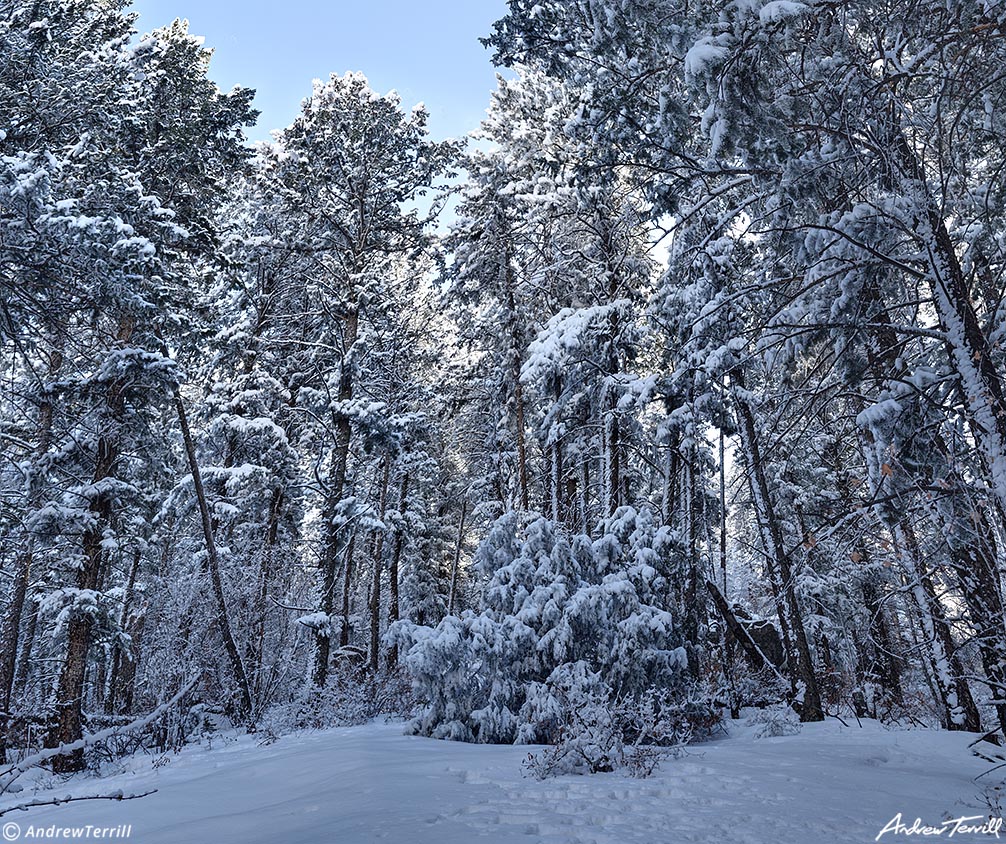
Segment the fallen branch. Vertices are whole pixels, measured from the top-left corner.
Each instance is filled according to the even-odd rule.
[[[156,720],[169,709],[176,704],[196,685],[200,675],[194,675],[181,689],[176,695],[145,716],[126,725],[111,727],[82,738],[70,743],[47,749],[26,758],[17,764],[0,771],[0,794],[5,793],[17,778],[29,770],[53,758],[76,751],[117,736],[131,733],[144,728]]]
[[[123,795],[121,791],[107,795],[68,796],[46,800],[39,800],[21,804],[6,808],[0,810],[0,816],[17,811],[26,811],[32,808],[47,806],[56,806],[73,802],[99,800],[109,800],[119,802],[126,800],[138,799],[157,792],[157,788],[140,794]]]

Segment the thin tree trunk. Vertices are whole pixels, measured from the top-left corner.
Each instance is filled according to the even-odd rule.
[[[16,666],[17,648],[23,612],[29,584],[33,558],[31,538],[27,542],[27,548],[16,558],[14,580],[8,606],[4,617],[2,631],[0,635],[0,761],[6,758],[8,722],[10,718]]]
[[[963,671],[954,641],[935,587],[926,567],[913,530],[908,520],[902,520],[894,529],[894,535],[902,552],[901,557],[909,587],[916,598],[925,636],[931,644],[938,683],[946,711],[947,729],[976,732],[981,730],[980,717]]]
[[[142,648],[143,634],[146,618],[146,607],[144,603],[139,609],[131,614],[128,620],[128,632],[132,645],[131,651],[128,658],[123,660],[120,669],[120,685],[122,689],[122,697],[121,712],[128,714],[133,714],[135,710],[136,674]]]
[[[353,579],[355,575],[354,557],[356,537],[355,532],[350,540],[350,544],[347,550],[346,560],[344,568],[344,575],[342,601],[342,616],[340,630],[340,647],[345,647],[349,645],[350,633],[350,626],[351,590]]]
[[[564,520],[568,508],[564,498],[564,487],[563,482],[564,470],[561,437],[554,436],[550,452],[551,459],[550,463],[551,483],[551,513],[553,521],[558,524]],[[553,394],[557,405],[561,399],[562,393],[561,380],[557,375],[553,385]]]
[[[467,513],[467,508],[468,504],[467,499],[463,499],[456,544],[452,563],[450,587],[447,615],[453,615],[456,602],[460,559],[464,540],[465,521]]]
[[[700,585],[703,579],[700,570],[700,561],[696,512],[696,499],[694,469],[692,461],[687,461],[684,472],[686,512],[685,510],[688,565],[684,597],[684,613],[683,634],[689,654],[689,667],[694,679],[699,679],[702,669],[699,653],[700,630],[704,617],[704,604]]]
[[[943,483],[950,487],[949,513],[925,499],[931,517],[946,537],[950,552],[950,562],[956,574],[973,627],[985,675],[985,683],[989,687],[1000,728],[1006,733],[1006,615],[997,568],[998,544],[994,530],[984,506],[968,499],[966,481],[961,477],[947,445],[940,435],[934,438],[937,453],[946,457],[946,472]]]
[[[794,674],[803,684],[800,716],[802,721],[821,721],[824,717],[819,690],[805,627],[797,599],[789,558],[785,551],[782,528],[776,515],[760,453],[753,412],[743,394],[745,387],[742,372],[737,368],[731,375],[738,389],[734,391],[735,406],[741,423],[740,428],[754,504],[765,550],[770,562],[770,574],[776,570],[780,579],[779,587],[784,613],[788,618],[795,646],[789,656],[792,661]]]
[[[723,595],[727,594],[727,472],[725,435],[720,427],[720,576],[723,582]]]
[[[388,623],[389,627],[400,619],[399,592],[399,569],[405,536],[404,518],[407,505],[407,498],[410,476],[407,470],[403,475],[399,498],[399,515],[401,520],[396,530],[389,572],[389,598]],[[397,645],[392,645],[387,656],[388,667],[393,669],[397,665],[398,657],[398,650]]]
[[[518,466],[519,498],[521,509],[529,510],[529,486],[527,462],[525,407],[523,388],[520,379],[520,351],[515,348],[514,353],[513,373],[515,381],[514,392],[516,437]]]
[[[38,604],[34,601],[30,601],[27,620],[22,640],[21,649],[18,660],[13,689],[13,697],[17,699],[23,696],[27,685],[32,661],[31,657],[36,635],[38,620]]]
[[[253,703],[249,681],[231,628],[221,579],[219,559],[214,537],[210,513],[193,442],[180,390],[176,384],[174,391],[174,402],[182,433],[184,445],[191,473],[200,516],[206,549],[206,557],[213,593],[217,607],[216,623],[220,629],[226,651],[240,696],[241,716],[248,717],[253,716]]]
[[[140,549],[135,549],[133,559],[131,564],[119,619],[119,631],[125,633],[132,606],[135,588],[142,555]],[[123,649],[118,639],[113,644],[108,696],[106,700],[105,711],[109,714],[114,714],[118,695],[120,671],[123,658]],[[135,653],[126,659],[136,659]]]
[[[866,677],[876,677],[883,689],[890,692],[897,703],[903,703],[903,694],[900,668],[886,616],[885,609],[880,599],[876,586],[868,578],[861,585],[865,607],[870,614],[869,636],[872,641],[872,653],[869,657],[869,664],[864,666]]]
[[[514,289],[515,283],[508,249],[502,259],[501,271],[508,312],[509,326],[511,377],[513,381],[513,392],[517,457],[518,485],[520,508],[525,511],[529,509],[529,487],[525,425],[525,399],[520,375],[522,362],[523,344],[517,323],[517,310]]]
[[[253,632],[253,662],[251,670],[254,700],[261,701],[263,668],[265,659],[265,635],[268,606],[269,589],[273,574],[274,553],[278,538],[280,517],[284,498],[282,489],[274,489],[270,501],[269,518],[263,543],[262,557],[259,572],[259,586],[255,608],[255,620]]]
[[[379,669],[380,648],[380,629],[381,585],[383,548],[385,532],[381,530],[378,534],[373,559],[373,578],[370,599],[370,668],[374,673]],[[379,503],[380,518],[383,522],[386,511],[388,485],[390,477],[391,459],[390,454],[385,454]]]
[[[607,443],[607,476],[606,480],[607,494],[606,506],[607,510],[606,515],[613,515],[621,503],[621,458],[620,423],[616,408],[616,397],[610,397],[611,405],[607,425],[608,430]]]

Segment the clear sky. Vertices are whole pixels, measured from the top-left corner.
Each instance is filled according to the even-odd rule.
[[[505,12],[505,0],[269,0],[134,0],[133,9],[141,14],[137,26],[144,33],[179,18],[188,18],[192,34],[205,36],[207,46],[215,49],[210,75],[225,91],[238,84],[257,89],[255,105],[262,113],[258,127],[248,133],[253,140],[268,139],[270,130],[289,125],[298,112],[301,100],[311,93],[311,80],[351,70],[364,72],[375,91],[398,90],[406,110],[423,101],[430,113],[430,130],[434,138],[458,137],[478,127],[496,81],[489,53],[478,41]]]

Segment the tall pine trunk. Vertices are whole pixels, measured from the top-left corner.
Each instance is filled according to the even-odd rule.
[[[335,418],[335,445],[332,453],[325,505],[325,537],[321,564],[322,582],[320,610],[328,619],[327,625],[317,631],[313,681],[315,686],[323,687],[327,680],[331,648],[331,626],[335,608],[335,596],[339,562],[346,545],[345,526],[339,521],[339,508],[345,489],[352,430],[349,418],[340,409]],[[354,306],[347,315],[344,327],[343,351],[337,399],[340,405],[352,400],[354,392],[352,350],[358,339],[359,325],[359,311]]]
[[[88,611],[73,610],[67,625],[67,649],[57,684],[53,721],[48,743],[52,747],[70,744],[83,738],[83,706],[87,660],[92,638],[94,615]],[[111,499],[107,491],[98,491],[92,499],[89,509],[93,524],[83,535],[82,544],[83,558],[76,577],[75,586],[79,593],[96,593],[105,551],[102,543],[104,530],[111,512]],[[96,486],[113,477],[119,453],[112,439],[104,436],[98,440],[93,482]],[[83,770],[85,763],[83,748],[53,758],[53,770],[57,773],[70,773]]]
[[[113,643],[111,666],[108,688],[108,693],[105,703],[105,711],[109,714],[115,713],[119,695],[120,685],[120,677],[123,660],[130,661],[138,659],[137,643],[133,642],[129,652],[124,651],[121,642],[117,640]],[[119,617],[119,630],[126,634],[131,612],[137,579],[142,556],[141,551],[136,549],[131,563],[125,591]]]

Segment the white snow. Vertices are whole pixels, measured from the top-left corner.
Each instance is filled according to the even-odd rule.
[[[540,781],[522,776],[521,765],[529,747],[472,745],[403,736],[401,724],[372,725],[285,737],[268,746],[257,746],[254,735],[206,748],[190,748],[155,768],[149,756],[126,761],[126,771],[102,780],[79,778],[33,798],[68,794],[159,791],[141,800],[71,804],[4,816],[21,826],[132,825],[132,840],[146,844],[274,844],[364,844],[377,841],[441,844],[540,842],[544,844],[637,844],[700,842],[740,844],[870,843],[899,812],[905,821],[938,826],[947,818],[987,816],[973,778],[988,767],[967,752],[971,734],[888,730],[872,721],[844,726],[833,720],[804,726],[801,735],[754,739],[755,727],[733,724],[734,736],[693,747],[685,758],[666,761],[651,779],[633,779],[618,773]],[[4,799],[8,805],[32,799],[30,787]],[[903,840],[904,836],[887,833],[881,841]]]
[[[781,21],[798,15],[808,11],[808,7],[805,3],[799,2],[792,2],[789,0],[772,0],[760,9],[759,14],[759,19],[763,24]]]
[[[706,72],[710,66],[720,62],[727,56],[727,48],[717,43],[717,39],[711,36],[707,36],[700,39],[689,49],[684,58],[685,77],[692,79],[700,76]]]

